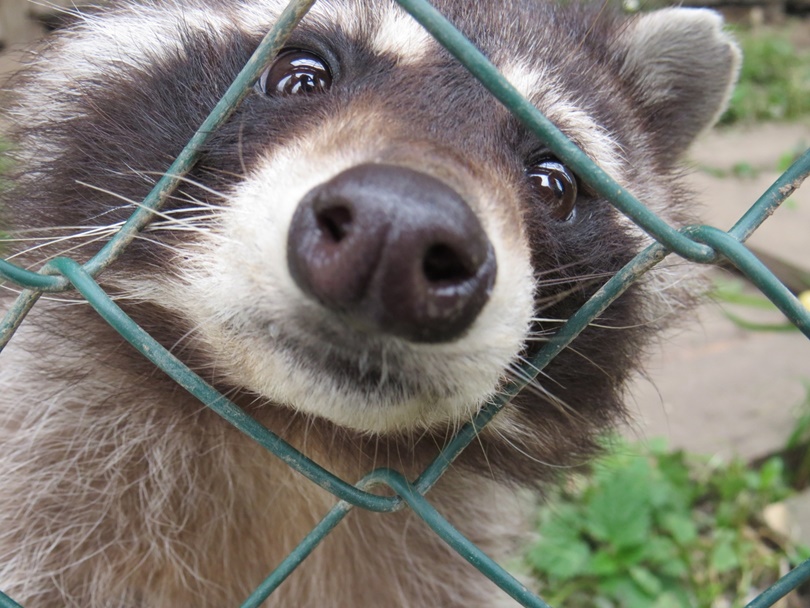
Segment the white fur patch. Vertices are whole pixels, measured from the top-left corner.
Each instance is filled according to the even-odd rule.
[[[309,190],[355,164],[373,162],[381,144],[379,119],[363,116],[352,122],[337,118],[303,139],[273,154],[236,190],[210,243],[198,249],[181,283],[166,284],[167,297],[191,317],[207,343],[214,344],[222,359],[216,363],[237,382],[281,404],[329,419],[340,425],[367,431],[385,431],[467,421],[494,390],[503,373],[519,352],[531,318],[533,299],[532,271],[527,250],[514,251],[519,238],[505,233],[515,228],[482,211],[497,208],[503,201],[481,201],[482,223],[490,237],[498,262],[498,274],[490,299],[468,332],[456,341],[442,344],[413,344],[391,337],[385,338],[400,360],[400,371],[427,388],[425,394],[406,398],[382,393],[381,402],[371,403],[360,390],[301,364],[300,359],[274,347],[273,338],[280,332],[298,332],[297,338],[304,341],[312,339],[290,321],[296,311],[307,310],[329,315],[300,291],[288,272],[286,256],[287,230],[299,202]],[[346,134],[341,140],[356,143],[337,149],[323,138],[323,134]],[[357,353],[357,365],[362,365],[363,353]],[[333,346],[321,344],[327,352]],[[335,345],[344,351],[347,345]]]
[[[401,64],[415,63],[425,58],[430,50],[436,48],[436,43],[428,32],[409,15],[397,6],[383,13],[382,19],[371,45],[378,54],[394,54]]]

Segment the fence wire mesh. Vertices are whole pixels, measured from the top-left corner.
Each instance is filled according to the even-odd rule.
[[[0,276],[24,289],[0,323],[0,352],[43,293],[75,290],[133,347],[226,421],[284,461],[288,465],[338,498],[338,503],[244,602],[242,608],[259,607],[354,507],[382,513],[411,507],[442,539],[524,607],[549,607],[466,538],[436,511],[425,496],[458,455],[473,440],[478,432],[593,320],[642,275],[673,253],[698,264],[712,264],[724,260],[731,263],[769,298],[804,335],[810,338],[810,311],[742,244],[801,184],[810,172],[810,149],[800,156],[727,232],[702,224],[677,230],[661,219],[616,182],[560,131],[498,72],[488,59],[426,0],[396,0],[496,97],[584,181],[655,239],[655,243],[634,258],[579,309],[523,368],[519,381],[513,381],[457,433],[430,465],[412,482],[397,471],[383,468],[372,471],[353,486],[305,456],[210,386],[127,316],[93,279],[116,260],[135,237],[151,220],[196,161],[199,151],[210,135],[227,120],[316,0],[292,0],[207,119],[128,221],[84,266],[65,256],[52,260],[35,273],[0,259]],[[746,608],[766,608],[810,578],[810,560],[801,564],[748,604]],[[381,496],[365,490],[372,485],[383,485],[393,490],[394,496]],[[16,601],[0,592],[0,608],[22,608]]]

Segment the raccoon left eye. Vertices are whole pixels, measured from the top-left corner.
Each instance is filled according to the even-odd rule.
[[[578,191],[576,178],[562,163],[553,159],[543,159],[531,165],[526,172],[533,190],[540,201],[549,206],[553,218],[558,220],[567,221],[574,218]]]
[[[312,52],[294,49],[281,52],[273,63],[262,75],[257,83],[258,90],[267,95],[304,95],[325,92],[332,86],[332,75],[326,62],[320,57]]]

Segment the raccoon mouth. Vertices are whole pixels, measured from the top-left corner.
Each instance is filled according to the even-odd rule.
[[[330,378],[337,387],[362,396],[364,400],[390,404],[414,399],[427,400],[446,398],[452,394],[452,390],[433,385],[425,369],[415,369],[405,347],[398,340],[369,334],[338,323],[313,323],[311,320],[298,326],[307,328],[306,333],[292,332],[281,332],[274,340],[274,347],[284,352],[294,361],[295,365],[309,370],[313,375]]]

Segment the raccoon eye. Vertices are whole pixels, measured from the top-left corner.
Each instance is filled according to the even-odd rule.
[[[530,166],[527,170],[527,176],[535,194],[540,201],[549,206],[553,219],[565,221],[573,219],[575,212],[575,206],[577,199],[577,181],[573,174],[559,161],[552,159],[543,159]]]
[[[280,53],[272,64],[261,76],[257,84],[258,90],[267,95],[305,95],[326,92],[332,85],[332,75],[326,62],[316,54],[307,51],[292,49]]]

